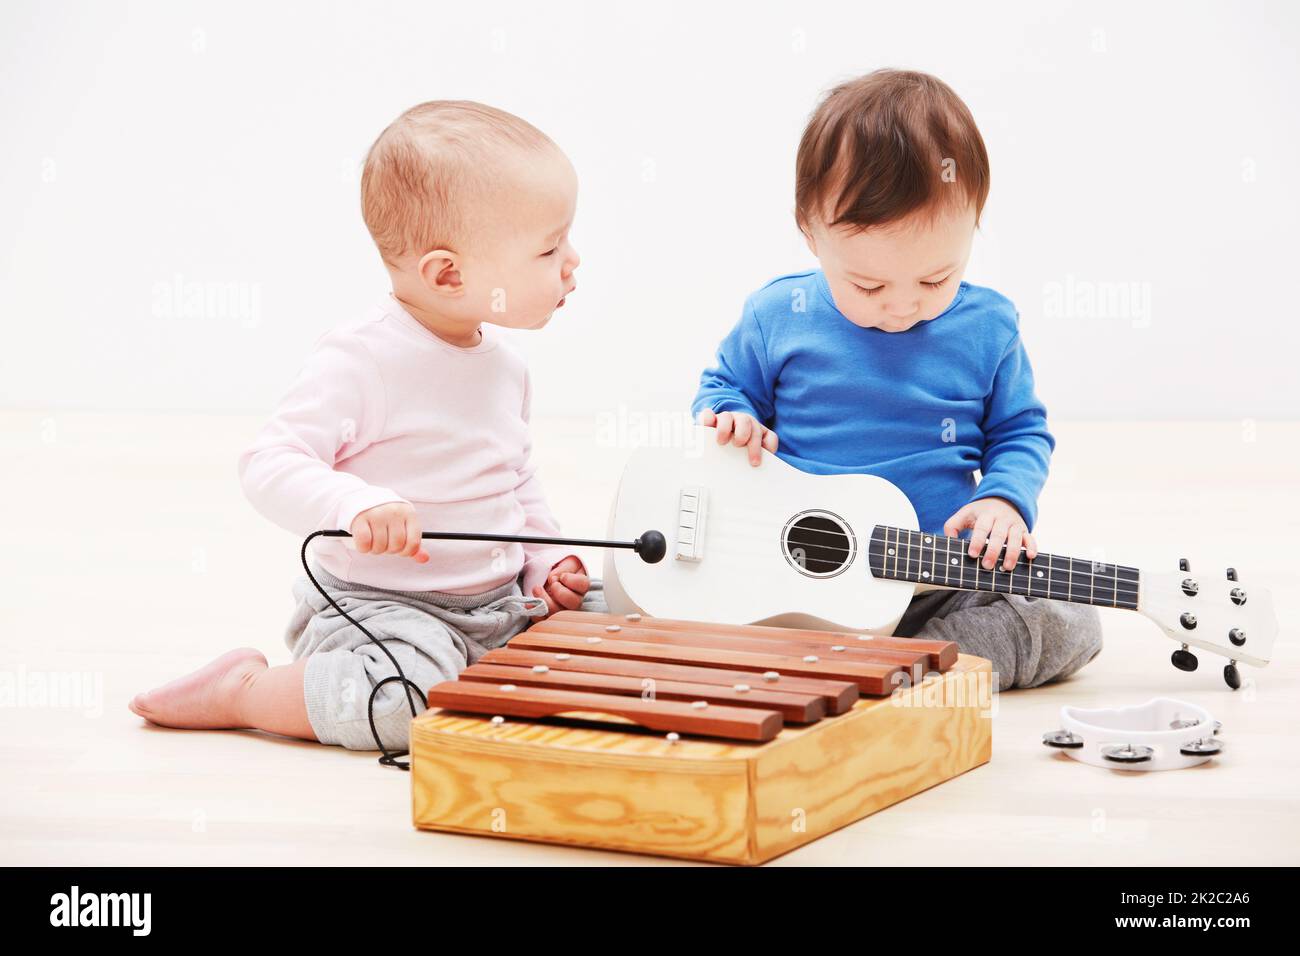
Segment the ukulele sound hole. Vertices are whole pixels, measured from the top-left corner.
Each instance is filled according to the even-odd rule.
[[[856,553],[856,540],[848,524],[838,516],[826,511],[807,511],[794,516],[786,524],[782,531],[781,544],[786,559],[800,573],[817,578],[831,577],[840,573],[851,564]]]

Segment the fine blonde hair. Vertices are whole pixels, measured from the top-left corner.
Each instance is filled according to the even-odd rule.
[[[508,112],[474,101],[434,100],[407,109],[378,136],[367,154],[360,182],[363,219],[385,262],[393,266],[404,256],[442,248],[461,252],[472,230],[471,212],[476,202],[485,198],[493,180],[494,160],[510,150],[532,151],[555,147],[552,141],[537,128]]]

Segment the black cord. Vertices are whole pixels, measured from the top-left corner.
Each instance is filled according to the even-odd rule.
[[[413,719],[421,713],[410,693],[413,687],[422,704],[425,699],[424,691],[406,677],[395,657],[383,643],[343,609],[315,578],[308,564],[307,553],[311,542],[318,537],[343,538],[352,536],[348,531],[328,529],[311,532],[303,541],[300,558],[306,576],[319,593],[337,612],[384,652],[397,673],[379,681],[372,689],[367,706],[369,724],[377,747],[381,751],[380,764],[410,772],[410,764],[396,759],[408,755],[410,750],[389,752],[383,745],[374,722],[373,708],[376,695],[383,686],[394,681],[402,682]],[[651,529],[632,541],[616,541],[535,536],[484,534],[464,532],[422,532],[423,539],[489,541],[632,549],[647,563],[656,563],[662,560],[666,552],[666,541],[662,532]]]
[[[420,713],[411,693],[411,687],[415,690],[417,698],[424,702],[424,691],[406,677],[399,663],[387,647],[359,622],[346,612],[322,586],[312,573],[307,560],[307,553],[311,542],[316,538],[325,535],[338,538],[338,532],[317,531],[310,534],[304,539],[301,551],[301,562],[307,577],[320,594],[334,609],[383,651],[393,665],[397,673],[381,680],[373,687],[367,704],[368,720],[377,748],[382,754],[378,762],[383,766],[392,767],[409,772],[411,764],[396,759],[410,754],[408,750],[387,751],[377,731],[373,713],[375,699],[380,689],[387,684],[396,681],[403,683],[412,718],[417,717]]]

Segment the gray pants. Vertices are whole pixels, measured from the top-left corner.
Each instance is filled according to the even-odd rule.
[[[990,659],[1000,690],[1033,687],[1069,676],[1096,657],[1102,649],[1101,621],[1095,607],[1002,593],[936,590],[916,595],[895,630],[895,635],[957,642],[960,652]]]
[[[517,579],[480,595],[457,595],[434,591],[412,592],[393,591],[342,581],[315,565],[311,572],[343,609],[385,644],[409,680],[421,689],[411,693],[418,712],[424,711],[427,692],[434,684],[451,679],[489,650],[500,646],[527,627],[532,617],[546,611],[541,598],[522,596]],[[286,631],[286,640],[295,660],[307,657],[303,691],[309,720],[319,742],[360,750],[376,750],[367,707],[374,686],[397,673],[385,653],[330,606],[304,576],[292,585],[297,605]],[[395,680],[378,689],[374,703],[375,728],[386,750],[407,750],[411,712],[405,685]]]

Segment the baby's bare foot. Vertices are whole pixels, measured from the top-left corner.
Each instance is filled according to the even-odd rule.
[[[128,705],[131,711],[155,724],[182,729],[225,729],[243,727],[238,708],[239,694],[249,681],[267,669],[268,663],[263,653],[251,648],[241,648],[226,653],[202,668],[151,691],[136,696]]]

